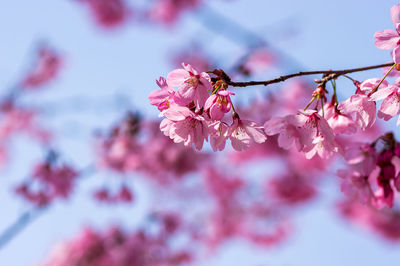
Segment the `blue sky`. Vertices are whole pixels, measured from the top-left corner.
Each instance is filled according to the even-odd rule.
[[[188,14],[172,29],[131,23],[126,27],[113,32],[105,32],[97,28],[88,17],[88,13],[77,2],[69,0],[10,1],[0,1],[0,74],[1,94],[7,90],[26,68],[35,45],[44,40],[66,55],[66,67],[57,81],[43,92],[22,98],[26,104],[37,106],[51,106],[42,103],[63,104],[70,108],[63,112],[54,112],[51,108],[45,112],[43,122],[49,127],[60,133],[60,140],[57,144],[70,161],[82,168],[91,163],[94,154],[89,145],[93,128],[105,128],[116,119],[127,106],[137,108],[149,116],[156,117],[156,112],[147,102],[147,94],[155,88],[154,78],[168,73],[172,69],[167,59],[174,47],[181,47],[196,35],[202,36],[200,43],[206,46],[206,51],[220,60],[222,67],[228,66],[234,56],[245,51],[244,46],[214,33],[205,28],[197,14]],[[393,27],[389,15],[390,7],[399,1],[374,1],[316,0],[300,1],[286,0],[276,1],[254,0],[215,0],[208,3],[210,7],[263,37],[277,49],[288,55],[286,66],[290,71],[300,70],[349,68],[382,63],[390,60],[389,52],[375,49],[373,35],[375,31]],[[312,205],[299,211],[296,215],[297,231],[289,241],[281,246],[270,250],[260,249],[236,240],[224,245],[213,259],[202,261],[198,265],[234,265],[297,266],[322,265],[326,266],[349,265],[375,266],[395,263],[400,260],[399,246],[392,246],[369,233],[348,224],[336,216],[332,207],[333,199],[339,196],[337,182],[332,178],[324,187],[320,199]],[[87,197],[88,193],[92,187],[105,179],[109,173],[101,173],[90,177],[79,185],[71,202],[58,202],[0,251],[0,265],[22,266],[36,264],[45,256],[52,245],[77,233],[82,226],[88,224],[100,227],[117,222],[127,225],[136,224],[143,220],[151,197],[146,189],[146,184],[135,180],[134,186],[138,200],[133,207],[100,208]],[[12,163],[0,175],[0,231],[17,217],[24,209],[24,204],[13,197],[10,187],[28,174],[27,170],[41,154],[40,147],[33,146],[23,137],[13,144]],[[359,79],[382,75],[379,70],[353,75]],[[343,96],[349,83],[341,82],[339,86]],[[85,105],[86,101],[99,103],[96,108]],[[81,102],[80,107],[73,106],[74,102]]]

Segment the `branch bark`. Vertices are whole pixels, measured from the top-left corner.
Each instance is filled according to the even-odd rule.
[[[376,65],[357,68],[338,70],[327,70],[307,71],[299,72],[291,74],[281,76],[270,80],[262,81],[235,82],[228,80],[224,81],[229,85],[235,87],[244,87],[261,85],[266,86],[272,84],[283,82],[294,77],[305,76],[322,74],[326,76],[330,75],[331,79],[335,79],[340,76],[352,73],[359,72],[376,69],[386,67],[393,66],[394,62]]]

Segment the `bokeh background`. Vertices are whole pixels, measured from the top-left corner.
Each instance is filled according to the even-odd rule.
[[[38,45],[45,43],[57,49],[65,59],[62,73],[45,90],[23,97],[21,101],[28,106],[37,107],[42,111],[41,122],[61,136],[56,142],[58,148],[65,155],[64,159],[80,168],[90,165],[94,159],[93,139],[94,129],[106,129],[128,109],[138,110],[146,116],[156,118],[158,113],[148,102],[148,94],[157,88],[154,81],[161,75],[166,76],[175,66],[172,62],[175,54],[186,49],[198,49],[214,58],[218,67],[227,68],[257,40],[241,34],[241,27],[263,39],[276,52],[285,58],[282,68],[288,73],[299,70],[336,69],[364,66],[391,61],[388,52],[376,49],[373,39],[374,32],[392,27],[388,10],[399,1],[344,1],[310,0],[306,1],[222,0],[207,1],[196,10],[185,13],[173,26],[156,25],[133,20],[118,29],[106,30],[97,26],[86,9],[77,1],[68,0],[10,1],[2,0],[0,4],[0,76],[1,92],[4,96],[28,67]],[[354,226],[339,217],[333,208],[335,200],[341,196],[337,179],[333,174],[323,182],[321,192],[316,201],[298,210],[295,217],[296,230],[288,241],[269,249],[260,248],[240,240],[233,240],[224,244],[215,255],[200,261],[195,265],[294,265],[298,266],[315,265],[395,265],[400,259],[399,246],[386,241],[367,231]],[[88,192],[92,186],[104,182],[113,172],[94,173],[80,182],[70,200],[53,204],[0,250],[0,264],[16,266],[34,265],[44,259],[53,245],[76,234],[86,225],[103,228],[111,224],[120,224],[134,229],[147,215],[150,199],[154,196],[140,179],[128,179],[135,191],[135,203],[128,206],[107,207],[90,200]],[[40,145],[30,145],[28,140],[23,137],[12,143],[12,162],[3,167],[0,176],[0,232],[29,207],[14,195],[13,186],[28,175],[35,158],[44,155]],[[256,88],[238,92],[238,99],[244,102],[266,88]],[[349,83],[339,82],[340,95],[345,96],[351,93]],[[360,79],[381,75],[381,70],[353,75]],[[258,78],[268,79],[279,73],[275,70],[270,73],[260,73]],[[223,20],[238,24],[236,30],[224,28]],[[146,1],[131,1],[139,5],[146,6]]]

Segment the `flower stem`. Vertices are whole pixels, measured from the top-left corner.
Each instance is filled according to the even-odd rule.
[[[389,74],[395,67],[398,64],[394,63],[392,66],[387,72],[384,76],[380,81],[376,87],[369,93],[369,97],[371,95],[378,90],[379,87],[383,82]]]
[[[317,97],[318,96],[314,96],[307,105],[304,109],[304,111],[308,109],[308,108],[314,101]]]

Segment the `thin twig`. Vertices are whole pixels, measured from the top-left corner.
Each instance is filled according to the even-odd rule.
[[[364,67],[348,69],[338,70],[328,70],[308,71],[300,72],[281,76],[274,79],[263,81],[254,81],[242,82],[224,81],[229,85],[235,87],[246,87],[251,86],[262,85],[266,86],[272,84],[283,82],[294,77],[323,74],[327,76],[323,77],[325,82],[329,80],[334,79],[342,75],[358,72],[391,66],[395,63],[386,63],[382,64]]]
[[[17,235],[32,222],[41,214],[43,213],[44,208],[39,208],[31,210],[30,210],[23,213],[18,217],[16,221],[11,224],[8,228],[1,233],[0,238],[0,249],[4,246]]]

